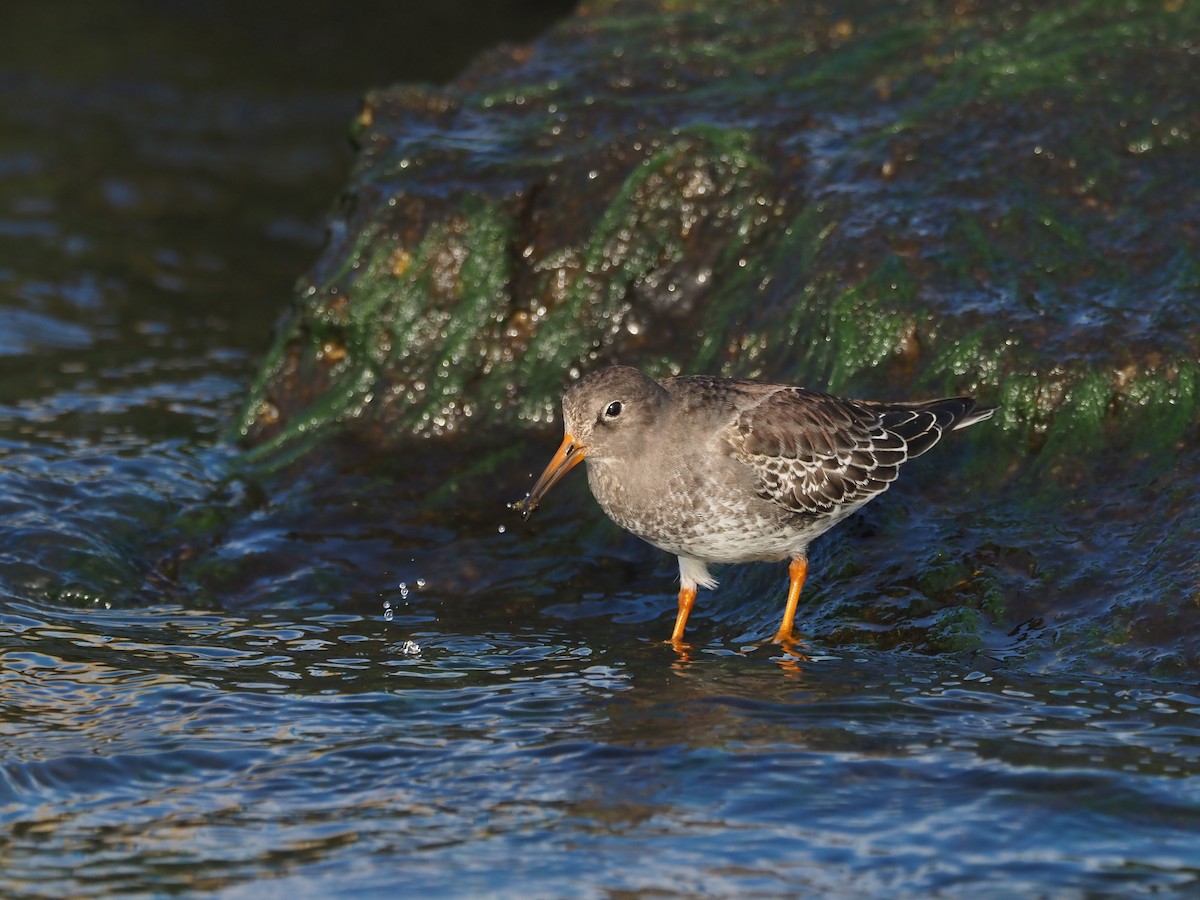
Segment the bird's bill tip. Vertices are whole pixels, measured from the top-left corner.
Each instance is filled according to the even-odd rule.
[[[528,519],[540,503],[542,497],[547,492],[573,468],[585,458],[587,448],[577,443],[573,435],[566,433],[558,449],[526,497],[510,505],[512,509],[520,513],[524,521]]]

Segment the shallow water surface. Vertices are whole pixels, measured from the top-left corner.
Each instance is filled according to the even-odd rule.
[[[1200,697],[1175,690],[1096,679],[1031,679],[918,658],[829,656],[800,663],[767,650],[679,658],[670,649],[628,633],[608,646],[568,628],[456,633],[416,613],[392,617],[328,613],[235,615],[177,608],[81,612],[15,601],[6,606],[0,671],[5,687],[3,799],[7,885],[75,893],[215,887],[230,895],[351,894],[400,888],[416,893],[590,895],[622,890],[741,895],[827,889],[871,892],[1112,890],[1191,885],[1197,872]]]
[[[115,19],[88,19],[84,6],[64,33],[31,11],[15,18],[25,51],[0,68],[0,311],[0,893],[6,896],[335,896],[886,895],[1194,891],[1200,879],[1200,696],[1194,684],[1033,668],[1009,634],[984,651],[935,657],[811,642],[794,655],[762,642],[777,623],[785,573],[765,567],[722,573],[723,589],[701,597],[685,654],[661,644],[674,615],[674,563],[615,533],[574,479],[526,526],[504,511],[555,443],[553,434],[516,435],[512,471],[457,476],[472,460],[470,440],[422,441],[391,457],[342,440],[270,473],[245,468],[223,440],[294,278],[318,251],[322,208],[336,193],[349,156],[338,146],[360,87],[413,73],[386,68],[390,46],[367,58],[338,49],[325,19],[298,24],[293,47],[327,47],[328,75],[265,51],[253,63],[202,36],[234,8],[200,2],[159,18],[140,4],[113,4]],[[829,597],[852,580],[835,562],[870,550],[850,527],[816,549],[811,597]],[[83,44],[42,58],[35,50],[74,35]],[[240,22],[243,33],[275,27],[268,14]]]

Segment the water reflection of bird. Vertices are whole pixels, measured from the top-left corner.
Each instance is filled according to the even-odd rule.
[[[788,643],[806,571],[808,543],[890,487],[903,463],[929,450],[946,433],[990,418],[995,408],[979,408],[968,396],[920,402],[883,403],[839,398],[797,387],[706,376],[672,377],[658,383],[634,368],[617,366],[587,375],[569,389],[563,399],[565,438],[527,497],[513,505],[527,520],[548,490],[578,463],[586,459],[590,489],[606,514],[619,525],[653,545],[678,556],[681,583],[672,642],[679,645],[699,587],[716,587],[709,564],[789,560],[790,583],[783,620],[774,640]]]

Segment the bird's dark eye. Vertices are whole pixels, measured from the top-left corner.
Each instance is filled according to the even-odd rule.
[[[619,401],[614,401],[608,405],[604,412],[604,417],[608,419],[614,419],[619,416],[622,410],[622,403]]]

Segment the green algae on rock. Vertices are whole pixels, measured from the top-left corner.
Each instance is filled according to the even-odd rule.
[[[445,88],[399,87],[370,94],[355,133],[361,151],[322,258],[307,279],[247,404],[240,431],[253,444],[304,434],[336,421],[356,419],[384,438],[519,417],[545,422],[569,372],[609,359],[638,358],[664,370],[706,370],[794,379],[839,390],[866,390],[903,380],[1012,396],[1007,379],[1057,382],[1040,411],[1019,407],[1005,418],[1008,428],[1036,428],[1036,416],[1064,417],[1063,431],[1082,427],[1080,391],[1121,407],[1131,367],[1160,382],[1200,358],[1195,317],[1175,301],[1195,281],[1196,212],[1175,202],[1198,179],[1186,169],[1200,122],[1196,56],[1185,37],[1197,14],[1186,4],[1107,5],[894,9],[889,4],[851,3],[834,20],[817,5],[612,2],[591,4],[530,47],[496,51]]]

